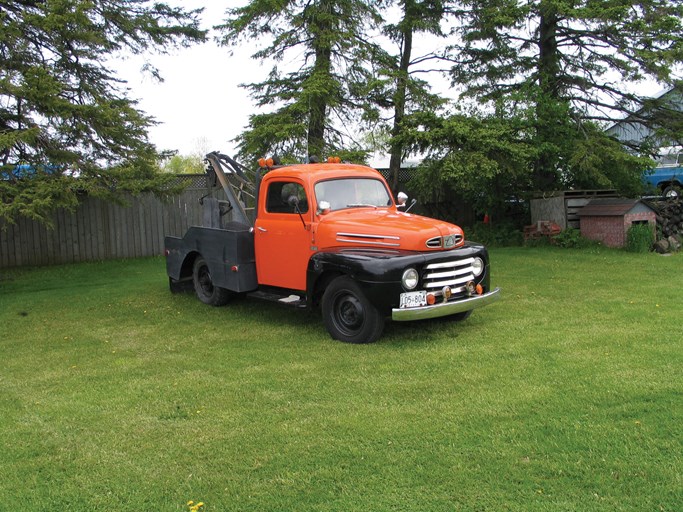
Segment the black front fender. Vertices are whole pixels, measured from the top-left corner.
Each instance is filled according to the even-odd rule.
[[[357,282],[367,297],[383,314],[390,315],[393,308],[398,307],[400,295],[404,290],[401,283],[403,272],[410,267],[415,268],[420,273],[426,264],[445,260],[462,259],[477,256],[482,257],[486,264],[486,270],[476,281],[483,286],[486,292],[489,288],[489,264],[488,253],[483,245],[469,243],[464,247],[447,251],[419,252],[392,250],[382,250],[355,248],[342,248],[316,253],[309,261],[307,276],[307,297],[311,306],[334,276],[343,275],[349,276]]]

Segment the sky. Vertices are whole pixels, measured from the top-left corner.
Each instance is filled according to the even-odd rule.
[[[213,39],[214,33],[210,33],[210,40],[203,44],[172,51],[171,55],[160,55],[150,54],[122,59],[112,62],[119,78],[126,80],[130,98],[138,100],[138,108],[156,119],[159,124],[149,130],[150,140],[161,150],[175,150],[184,155],[218,150],[229,155],[234,154],[236,145],[231,141],[242,132],[254,107],[247,90],[240,88],[238,84],[258,81],[271,70],[268,63],[263,64],[250,58],[256,48],[239,48],[230,56],[230,48],[219,46]],[[204,6],[203,23],[205,29],[223,21],[225,9],[235,2],[231,0],[211,3],[207,0],[186,0],[178,3],[187,10]],[[160,83],[148,73],[144,73],[140,70],[146,61],[158,68],[164,81]]]
[[[171,55],[146,54],[112,62],[118,77],[126,81],[130,98],[138,100],[138,108],[154,118],[159,124],[149,130],[150,140],[160,150],[175,150],[182,155],[203,154],[216,150],[229,155],[237,153],[235,139],[248,126],[249,116],[257,110],[247,91],[240,84],[258,82],[268,75],[274,63],[254,60],[250,56],[259,48],[255,45],[242,44],[236,48],[221,47],[213,40],[217,33],[211,30],[207,43],[173,51]],[[224,21],[226,9],[242,6],[246,0],[170,0],[169,4],[176,4],[188,10],[204,7],[202,17],[204,30]],[[146,61],[157,68],[164,81],[160,83],[150,75],[140,72]],[[388,155],[376,155],[369,160],[371,165],[388,166]],[[428,41],[422,46],[422,39],[414,42],[416,56],[423,48],[426,53],[435,46]],[[433,75],[429,81],[439,80]]]
[[[202,154],[215,150],[231,155],[236,154],[236,143],[232,141],[247,127],[249,116],[257,110],[247,91],[239,84],[259,82],[270,72],[272,62],[262,62],[250,58],[258,47],[244,44],[236,48],[220,47],[215,41],[216,32],[210,30],[208,42],[185,49],[174,50],[170,55],[146,54],[112,62],[119,77],[127,82],[130,98],[139,100],[137,107],[160,123],[149,130],[150,140],[161,150],[177,150],[181,155]],[[203,7],[203,28],[210,29],[224,20],[226,9],[243,5],[246,0],[170,0],[169,2],[189,10]],[[164,81],[160,83],[148,73],[140,71],[146,61],[158,68]],[[441,94],[450,95],[448,81],[439,84],[439,78],[432,73],[429,80]],[[426,53],[444,42],[436,44],[425,41],[425,47],[416,49],[416,53]],[[383,165],[384,156],[375,156],[371,164]],[[650,87],[646,94],[656,92]],[[415,43],[419,48],[422,38]]]

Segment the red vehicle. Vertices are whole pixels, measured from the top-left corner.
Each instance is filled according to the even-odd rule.
[[[210,153],[207,157],[209,176],[222,185],[228,200],[214,202],[216,227],[191,227],[183,238],[166,237],[167,270],[172,291],[179,291],[191,283],[200,301],[216,306],[224,305],[237,293],[306,308],[321,307],[325,325],[332,338],[351,343],[375,342],[381,335],[386,317],[400,321],[448,316],[455,320],[467,318],[474,309],[499,299],[499,288],[491,290],[488,252],[483,245],[466,241],[462,229],[456,225],[408,213],[405,206],[406,195],[400,193],[397,205],[384,178],[377,171],[365,166],[341,163],[333,158],[330,162],[279,166],[264,164],[265,175],[249,179],[247,169],[225,155]],[[231,212],[231,221],[223,219]]]

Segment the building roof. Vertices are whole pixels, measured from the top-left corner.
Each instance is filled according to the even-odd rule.
[[[605,133],[616,138],[623,143],[641,143],[645,138],[656,136],[655,129],[651,123],[644,122],[641,118],[646,109],[645,105],[654,101],[658,106],[654,107],[651,105],[646,108],[651,112],[660,111],[669,116],[666,111],[683,111],[683,95],[680,87],[670,87],[649,98],[640,98],[641,107],[631,114],[622,119],[616,121],[605,129]],[[656,143],[660,146],[667,146],[679,144],[678,140],[658,139]]]
[[[604,198],[600,199],[593,199],[578,211],[577,215],[581,217],[590,216],[622,216],[629,213],[638,213],[650,211],[654,212],[653,209],[638,199],[616,198]]]

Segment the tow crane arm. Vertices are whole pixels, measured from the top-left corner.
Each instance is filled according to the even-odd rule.
[[[254,173],[230,157],[217,152],[211,152],[206,155],[205,160],[207,164],[206,170],[209,180],[210,187],[216,187],[220,184],[227,198],[228,208],[224,213],[232,212],[232,220],[251,226],[254,224],[257,199],[257,185],[258,175],[251,180],[248,175]]]

